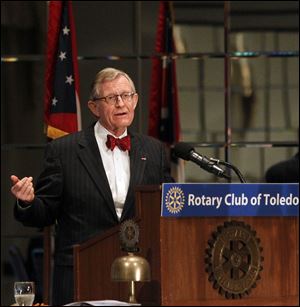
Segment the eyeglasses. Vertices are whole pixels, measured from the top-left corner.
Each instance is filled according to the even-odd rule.
[[[133,95],[137,94],[133,92],[125,92],[119,95],[110,95],[103,97],[95,97],[91,100],[95,101],[98,100],[103,100],[107,103],[111,105],[113,105],[117,103],[118,101],[118,97],[120,97],[121,98],[123,102],[131,102],[132,100]]]

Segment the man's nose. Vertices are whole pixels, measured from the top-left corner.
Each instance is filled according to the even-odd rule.
[[[116,105],[120,106],[124,105],[124,102],[121,96],[122,95],[116,95]]]

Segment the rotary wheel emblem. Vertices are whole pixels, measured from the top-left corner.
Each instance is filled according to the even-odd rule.
[[[168,192],[165,198],[165,200],[166,206],[169,212],[174,214],[178,213],[182,210],[185,200],[184,194],[182,190],[181,189],[177,187],[172,187]]]
[[[128,251],[136,251],[137,249],[137,245],[139,238],[139,227],[135,221],[131,220],[126,220],[121,224],[120,229],[120,238],[121,244],[124,250]]]
[[[232,221],[230,222],[225,222],[223,226],[217,227],[217,231],[212,234],[213,238],[208,241],[209,247],[206,251],[206,271],[209,275],[209,281],[213,283],[213,288],[218,290],[219,293],[229,299],[241,298],[250,294],[252,288],[256,288],[256,281],[260,279],[259,273],[262,269],[262,264],[263,258],[261,255],[262,247],[259,246],[260,241],[256,236],[256,232],[250,229],[252,228],[243,222]]]

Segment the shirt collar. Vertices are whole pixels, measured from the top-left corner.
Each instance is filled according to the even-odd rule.
[[[126,136],[127,136],[128,132],[127,131],[127,127],[124,132],[121,136],[117,137],[112,133],[110,132],[105,128],[101,125],[99,121],[98,120],[95,126],[95,131],[96,137],[97,137],[105,143],[107,139],[107,136],[108,134],[113,136],[117,138],[122,138]]]

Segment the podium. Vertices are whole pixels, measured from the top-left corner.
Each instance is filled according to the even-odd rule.
[[[141,186],[136,189],[136,215],[135,220],[140,227],[139,255],[146,258],[150,263],[151,271],[151,282],[136,283],[136,297],[138,302],[144,305],[172,305],[225,306],[244,305],[248,306],[269,305],[299,305],[299,222],[298,217],[202,217],[168,218],[160,217],[161,195],[161,189],[157,186]],[[209,246],[208,241],[215,230],[229,220],[243,221],[256,231],[258,237],[261,241],[263,261],[263,269],[260,273],[261,279],[257,281],[257,287],[253,289],[250,294],[240,299],[227,299],[216,291],[209,280],[205,261],[206,251]],[[119,227],[115,227],[79,245],[74,245],[74,273],[75,301],[111,299],[128,301],[128,284],[124,282],[112,282],[110,274],[111,266],[115,258],[126,254],[120,250],[119,235]]]

